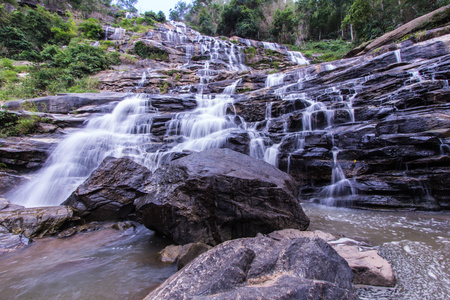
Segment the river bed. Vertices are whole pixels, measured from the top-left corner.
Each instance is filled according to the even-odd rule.
[[[171,242],[157,236],[140,224],[134,231],[132,227],[125,231],[119,231],[108,229],[93,232],[81,233],[67,239],[47,238],[41,239],[18,251],[11,253],[4,253],[0,255],[0,299],[97,299],[119,300],[128,299],[142,299],[153,289],[177,270],[175,265],[160,262],[157,253]]]
[[[422,300],[450,299],[450,212],[429,212],[419,211],[415,212],[373,211],[331,207],[314,204],[304,203],[302,205],[306,213],[311,219],[309,230],[320,230],[332,233],[337,236],[342,236],[364,242],[378,249],[381,255],[391,263],[397,279],[397,284],[395,288],[358,287],[358,292],[361,299],[403,299],[413,300],[418,299]]]
[[[0,294],[3,299],[141,299],[153,289],[176,271],[176,265],[160,263],[157,253],[171,242],[158,236],[140,224],[135,230],[119,231],[108,229],[80,234],[66,239],[48,238],[41,239],[18,251],[0,254]],[[392,288],[357,287],[360,299],[448,299],[450,295],[450,212],[418,212],[372,211],[330,207],[315,204],[303,203],[304,210],[311,219],[310,230],[322,230],[340,237],[346,237],[363,242],[379,250],[381,255],[391,263],[398,281],[396,287]]]

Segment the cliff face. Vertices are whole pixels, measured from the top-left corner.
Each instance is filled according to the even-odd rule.
[[[300,200],[327,204],[379,208],[447,209],[450,205],[450,116],[448,79],[450,75],[450,36],[441,31],[442,36],[415,43],[414,39],[390,46],[363,56],[310,66],[300,53],[291,52],[283,46],[236,38],[228,40],[203,36],[181,23],[171,23],[132,39],[125,34],[115,42],[124,51],[132,51],[140,41],[153,56],[139,60],[126,71],[108,71],[97,75],[104,91],[145,93],[148,100],[147,118],[151,119],[146,134],[151,136],[151,145],[138,150],[151,170],[168,160],[165,156],[178,157],[187,151],[198,151],[215,147],[232,149],[265,160],[294,176],[301,184]],[[35,99],[50,108],[52,101],[64,101],[65,95],[53,98]],[[73,108],[85,112],[101,112],[102,109],[89,108],[73,101]],[[18,108],[18,102],[9,102],[9,109]]]

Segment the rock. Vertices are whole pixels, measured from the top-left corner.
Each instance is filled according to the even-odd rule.
[[[347,239],[338,239],[331,234],[319,230],[311,231],[301,231],[293,229],[286,229],[284,230],[276,231],[269,234],[268,237],[278,240],[289,239],[293,240],[297,238],[320,238],[329,243],[338,254],[345,259],[352,270],[354,276],[353,283],[358,284],[390,287],[395,285],[395,277],[391,265],[385,259],[378,255],[378,251],[374,250],[365,250],[360,247],[360,244],[353,240]]]
[[[285,228],[294,228],[305,230],[309,224],[309,220],[296,200],[297,184],[293,178],[264,162],[227,149],[211,149],[175,160],[169,166],[158,169],[148,180],[149,184],[144,188],[147,194],[135,201],[138,218],[147,227],[171,238],[179,244],[198,242],[214,245],[230,239],[246,236],[254,236],[258,233],[266,233]]]
[[[99,105],[122,100],[130,96],[132,94],[122,93],[107,92],[105,93],[75,93],[59,94],[56,96],[50,96],[32,99],[10,101],[4,104],[4,107],[9,110],[18,110],[22,109],[22,104],[25,102],[35,105],[38,110],[44,112],[64,114],[70,113],[81,107],[89,105]]]
[[[7,192],[13,188],[27,181],[27,179],[22,176],[15,171],[11,170],[0,170],[0,196]]]
[[[81,184],[63,204],[73,207],[75,211],[75,215],[79,216],[86,220],[91,221],[119,220],[127,217],[130,213],[134,211],[134,200],[144,194],[144,188],[147,178],[152,174],[149,170],[126,157],[121,158],[107,157],[101,164],[89,177],[85,182]]]
[[[0,163],[4,164],[9,168],[16,170],[34,170],[41,167],[54,147],[56,140],[54,139],[39,139],[16,137],[8,137],[10,138],[0,139]]]
[[[372,250],[360,251],[357,246],[337,244],[333,246],[337,253],[347,261],[354,274],[354,278],[353,283],[367,285],[392,287],[395,286],[396,280],[392,268],[388,262],[380,256],[376,250]]]
[[[5,229],[0,226],[0,253],[12,252],[22,248],[27,245],[31,242],[30,239],[29,239],[22,235],[13,234],[9,232]]]
[[[185,299],[189,298],[240,299],[357,299],[352,287],[352,273],[346,262],[323,240],[316,238],[302,238],[277,240],[267,237],[260,236],[253,238],[244,238],[225,242],[204,253],[168,279],[144,299]]]
[[[183,245],[178,256],[177,262],[177,266],[178,270],[182,269],[182,268],[204,252],[206,252],[212,248],[212,247],[203,243],[191,243],[189,244]]]
[[[10,203],[7,199],[3,198],[0,197],[0,211],[8,211],[19,210],[25,208],[24,206],[19,205],[12,203]]]
[[[159,253],[161,257],[161,262],[177,263],[178,270],[182,269],[182,268],[201,254],[211,249],[212,247],[203,243],[190,243],[182,246],[180,245],[170,245],[165,248]]]
[[[169,245],[159,252],[160,258],[162,262],[175,263],[177,260],[180,254],[181,250],[183,246],[179,245]]]
[[[7,229],[10,233],[23,235],[28,238],[41,237],[56,234],[66,221],[67,222],[72,216],[73,214],[72,208],[65,206],[55,206],[53,207],[29,208],[24,208],[10,211],[6,210],[0,211],[0,225]]]
[[[346,57],[351,57],[357,55],[363,55],[380,47],[394,42],[401,39],[408,34],[418,31],[422,29],[425,29],[432,24],[435,26],[439,24],[443,24],[447,23],[450,6],[448,5],[427,14],[417,18],[405,24],[394,30],[387,33],[361,48],[354,49],[347,54]]]

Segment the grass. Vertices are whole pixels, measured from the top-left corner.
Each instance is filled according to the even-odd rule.
[[[304,56],[311,60],[312,63],[331,62],[329,61],[339,60],[353,48],[352,44],[342,40],[339,39],[335,40],[309,41],[299,46],[288,46],[294,51],[298,51],[302,52]]]

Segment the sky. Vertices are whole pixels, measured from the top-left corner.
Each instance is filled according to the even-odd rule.
[[[162,11],[165,13],[167,20],[169,17],[169,9],[173,9],[179,0],[139,0],[135,7],[137,8],[139,12],[143,13],[147,11],[153,11],[157,13],[157,12]],[[190,0],[184,0],[185,2],[189,3],[192,1]]]

